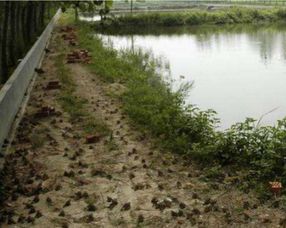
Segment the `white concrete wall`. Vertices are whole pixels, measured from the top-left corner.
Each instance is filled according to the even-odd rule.
[[[59,18],[62,10],[58,10],[58,11],[41,35],[15,70],[0,92],[0,151],[1,153],[1,148],[5,139],[8,135],[13,122],[16,115],[21,106],[22,101],[25,93],[31,81],[35,75],[35,68],[38,67],[45,52],[45,48],[51,36],[52,31],[56,22]]]

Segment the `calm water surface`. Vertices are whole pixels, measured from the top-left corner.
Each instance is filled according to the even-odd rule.
[[[229,128],[233,123],[244,121],[246,117],[252,117],[256,119],[263,117],[261,123],[265,125],[273,125],[278,120],[286,116],[286,25],[276,25],[274,26],[218,26],[194,28],[167,29],[163,31],[155,30],[120,32],[112,35],[101,35],[104,41],[111,41],[116,49],[127,48],[141,48],[152,51],[155,56],[162,57],[169,62],[171,74],[176,84],[183,82],[194,82],[194,86],[186,99],[187,103],[195,104],[202,109],[214,109],[221,120],[221,128]]]

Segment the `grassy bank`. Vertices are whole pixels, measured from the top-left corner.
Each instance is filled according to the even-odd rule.
[[[243,8],[234,7],[232,8],[224,9],[212,11],[202,10],[193,10],[188,12],[158,13],[149,13],[133,14],[135,15],[128,14],[118,17],[113,18],[104,22],[103,24],[105,28],[108,27],[113,28],[139,26],[174,26],[191,25],[214,24],[227,24],[250,23],[261,23],[270,22],[281,21],[285,20],[286,16],[286,9],[265,9]]]
[[[275,127],[259,127],[254,119],[248,119],[242,123],[235,124],[229,129],[223,132],[216,131],[214,127],[217,122],[213,111],[202,111],[192,105],[185,107],[184,102],[184,95],[190,87],[186,86],[176,92],[172,92],[168,84],[162,80],[162,76],[156,70],[161,64],[149,54],[141,51],[133,52],[127,50],[123,51],[118,51],[104,45],[98,37],[94,37],[92,28],[84,24],[80,24],[79,29],[80,45],[90,51],[92,55],[91,71],[98,75],[108,83],[118,82],[125,85],[127,91],[119,99],[123,101],[124,109],[131,119],[141,130],[150,132],[163,148],[183,155],[188,158],[197,160],[205,170],[206,177],[223,181],[225,177],[233,179],[232,184],[245,191],[256,190],[264,200],[272,195],[268,189],[268,182],[276,180],[285,184],[286,164],[285,158],[286,150],[286,119],[279,121]]]

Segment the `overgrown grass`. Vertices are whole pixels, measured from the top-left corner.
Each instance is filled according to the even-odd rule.
[[[109,129],[102,119],[91,116],[86,110],[85,106],[88,101],[74,94],[76,87],[72,78],[69,70],[65,64],[65,53],[63,49],[60,54],[55,58],[55,63],[57,74],[60,80],[63,85],[63,89],[59,97],[59,100],[65,112],[69,114],[72,122],[76,122],[81,124],[83,131],[87,134],[92,134],[99,133],[104,136],[108,135],[111,131]],[[62,41],[58,40],[59,43],[62,43],[58,46],[64,47]]]
[[[224,132],[218,132],[214,128],[217,122],[214,116],[215,112],[211,110],[202,111],[192,105],[186,106],[184,102],[184,96],[187,89],[185,88],[173,93],[168,84],[163,81],[157,69],[158,65],[156,60],[149,55],[140,51],[135,52],[129,51],[117,51],[103,44],[99,38],[93,35],[92,28],[82,23],[79,27],[79,37],[81,46],[87,48],[92,54],[91,70],[108,82],[120,82],[125,84],[127,89],[121,98],[126,112],[134,123],[142,129],[150,132],[162,147],[177,153],[188,155],[209,169],[209,178],[217,178],[222,179],[226,176],[239,176],[239,180],[232,184],[244,190],[256,189],[264,198],[270,197],[270,193],[267,189],[268,181],[279,180],[285,185],[286,165],[286,119],[279,121],[275,127],[258,127],[254,119],[248,119],[244,122],[236,124]]]
[[[139,27],[150,26],[180,26],[185,25],[220,24],[252,23],[271,22],[285,20],[286,16],[286,10],[282,8],[280,9],[260,9],[250,8],[235,7],[224,9],[211,11],[203,10],[195,10],[187,12],[179,12],[157,13],[143,13],[131,15],[127,14],[107,20],[103,24],[105,29],[109,27],[113,29],[121,27],[130,27],[135,26]],[[99,28],[98,26],[95,28]]]

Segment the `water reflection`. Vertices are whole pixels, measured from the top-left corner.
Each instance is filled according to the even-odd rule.
[[[189,27],[161,29],[155,28],[147,28],[139,31],[135,29],[122,30],[103,35],[103,39],[111,39],[115,48],[133,48],[140,47],[148,50],[152,50],[155,56],[163,56],[169,61],[171,73],[176,82],[174,86],[179,85],[182,81],[195,82],[195,86],[186,101],[193,103],[204,109],[212,108],[217,111],[222,121],[222,128],[225,128],[238,121],[242,121],[247,117],[253,117],[258,119],[264,114],[274,109],[274,111],[263,117],[262,124],[273,124],[278,119],[283,118],[286,114],[286,67],[285,63],[286,57],[286,26],[282,24],[268,26],[255,25],[215,26]],[[179,76],[185,75],[184,80]]]

